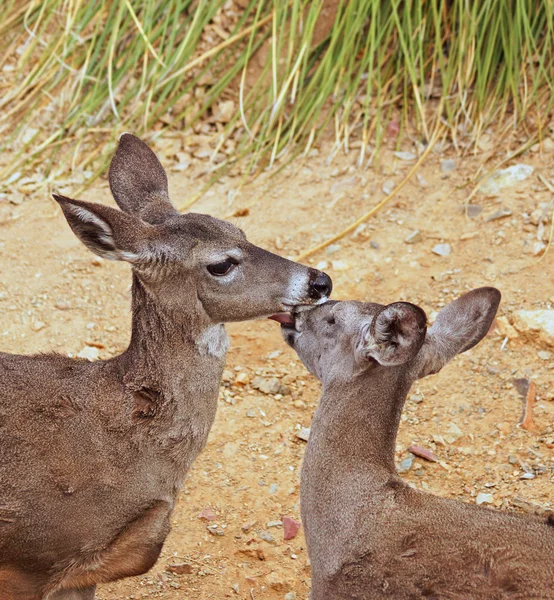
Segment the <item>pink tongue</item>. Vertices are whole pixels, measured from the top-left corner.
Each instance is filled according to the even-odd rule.
[[[268,317],[268,319],[274,320],[282,324],[290,325],[294,325],[294,320],[290,314],[285,312],[281,312],[283,313],[278,313]]]

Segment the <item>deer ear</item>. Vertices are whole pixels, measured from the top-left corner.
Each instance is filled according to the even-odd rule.
[[[424,345],[420,353],[416,376],[420,378],[440,371],[444,365],[457,355],[474,347],[488,332],[494,320],[501,298],[501,294],[497,289],[490,287],[483,287],[471,291],[463,295],[441,310],[429,331]]]
[[[113,260],[125,260],[133,263],[138,261],[143,254],[142,250],[149,226],[132,216],[107,206],[75,200],[57,194],[53,194],[54,199],[58,202],[71,228],[77,237],[94,253],[106,259]]]
[[[394,366],[406,363],[416,356],[423,344],[426,332],[426,315],[422,309],[410,303],[398,302],[386,306],[374,317],[372,321],[363,327],[359,346],[361,355],[366,359],[373,359],[383,366]]]
[[[124,211],[137,216],[148,223],[161,223],[169,216],[178,213],[169,201],[167,176],[160,162],[152,150],[138,138],[128,133],[121,136],[117,150],[111,162],[109,173],[109,180],[110,188],[118,206]]]

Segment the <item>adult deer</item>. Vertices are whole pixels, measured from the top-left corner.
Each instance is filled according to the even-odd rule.
[[[325,303],[332,289],[328,275],[283,259],[249,243],[239,228],[203,214],[180,215],[169,201],[166,174],[152,151],[135,136],[124,134],[110,166],[110,188],[121,210],[55,195],[73,232],[91,250],[104,258],[128,261],[133,270],[131,342],[122,355],[92,363],[54,355],[22,356],[0,353],[0,600],[88,600],[95,597],[95,585],[146,572],[156,562],[170,527],[170,518],[184,475],[205,444],[215,416],[219,385],[229,341],[222,323],[262,317],[300,305]]]
[[[500,293],[493,288],[480,288],[463,295],[440,311],[434,324],[427,330],[425,313],[418,307],[401,301],[387,306],[357,302],[332,302],[300,314],[282,327],[285,340],[295,349],[306,367],[323,382],[323,393],[312,424],[301,475],[301,511],[312,569],[312,600],[444,600],[525,600],[554,599],[554,519],[510,514],[435,496],[411,488],[397,474],[394,461],[397,434],[402,408],[413,381],[436,372],[457,355],[470,349],[487,334],[500,300]]]

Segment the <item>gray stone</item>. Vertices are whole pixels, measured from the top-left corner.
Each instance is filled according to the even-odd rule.
[[[275,539],[273,535],[267,531],[263,530],[259,532],[259,538],[269,543],[275,543]]]
[[[532,174],[534,169],[531,165],[517,164],[505,169],[499,170],[491,174],[479,187],[480,191],[488,195],[498,195],[501,189],[514,186],[519,182],[524,180]]]
[[[281,384],[279,380],[274,377],[270,378],[262,377],[255,377],[252,383],[252,387],[266,394],[275,394],[279,393],[281,388]]]
[[[420,231],[416,229],[407,236],[403,241],[407,244],[414,244],[420,242],[422,239],[421,233]]]
[[[397,468],[398,472],[402,474],[407,472],[412,468],[414,460],[414,456],[412,455],[411,455],[400,462]]]
[[[481,206],[473,204],[468,204],[466,208],[466,213],[469,218],[476,218],[484,210]]]
[[[538,336],[538,340],[550,346],[554,346],[554,310],[519,310],[514,313],[513,318],[513,322],[514,326],[519,332],[528,334],[532,333],[535,340]]]
[[[452,172],[457,169],[456,168],[456,163],[454,160],[450,159],[444,159],[440,161],[440,166],[442,174],[443,173],[448,173]]]
[[[488,222],[505,218],[510,216],[513,214],[511,210],[506,208],[500,208],[500,209],[496,211],[485,219],[485,222]]]
[[[451,253],[451,248],[450,244],[446,243],[442,243],[444,244],[438,244],[433,247],[432,252],[437,255],[442,257],[446,257],[450,255]]]

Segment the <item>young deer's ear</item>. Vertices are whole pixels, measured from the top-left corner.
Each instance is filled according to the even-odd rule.
[[[125,260],[131,262],[136,262],[140,259],[141,251],[149,226],[133,216],[107,206],[71,199],[57,194],[53,194],[54,199],[58,202],[71,228],[77,237],[94,253],[106,259],[115,260]]]
[[[397,302],[384,307],[362,331],[360,343],[360,353],[366,359],[373,359],[384,366],[393,366],[403,364],[411,360],[416,356],[425,340],[426,328],[426,315],[422,309],[412,304],[403,302]]]
[[[167,176],[160,162],[152,150],[138,138],[128,133],[124,133],[120,138],[118,148],[111,162],[109,173],[109,182],[111,191],[118,205],[123,211],[135,215],[145,221],[153,224],[162,222],[169,216],[178,213],[169,201]]]
[[[420,360],[416,366],[417,371],[416,376],[420,378],[440,371],[444,365],[457,355],[466,351],[473,347],[488,333],[497,311],[501,298],[501,294],[497,289],[490,287],[483,287],[471,291],[458,298],[440,311],[434,323],[428,332],[425,343],[420,353]]]

